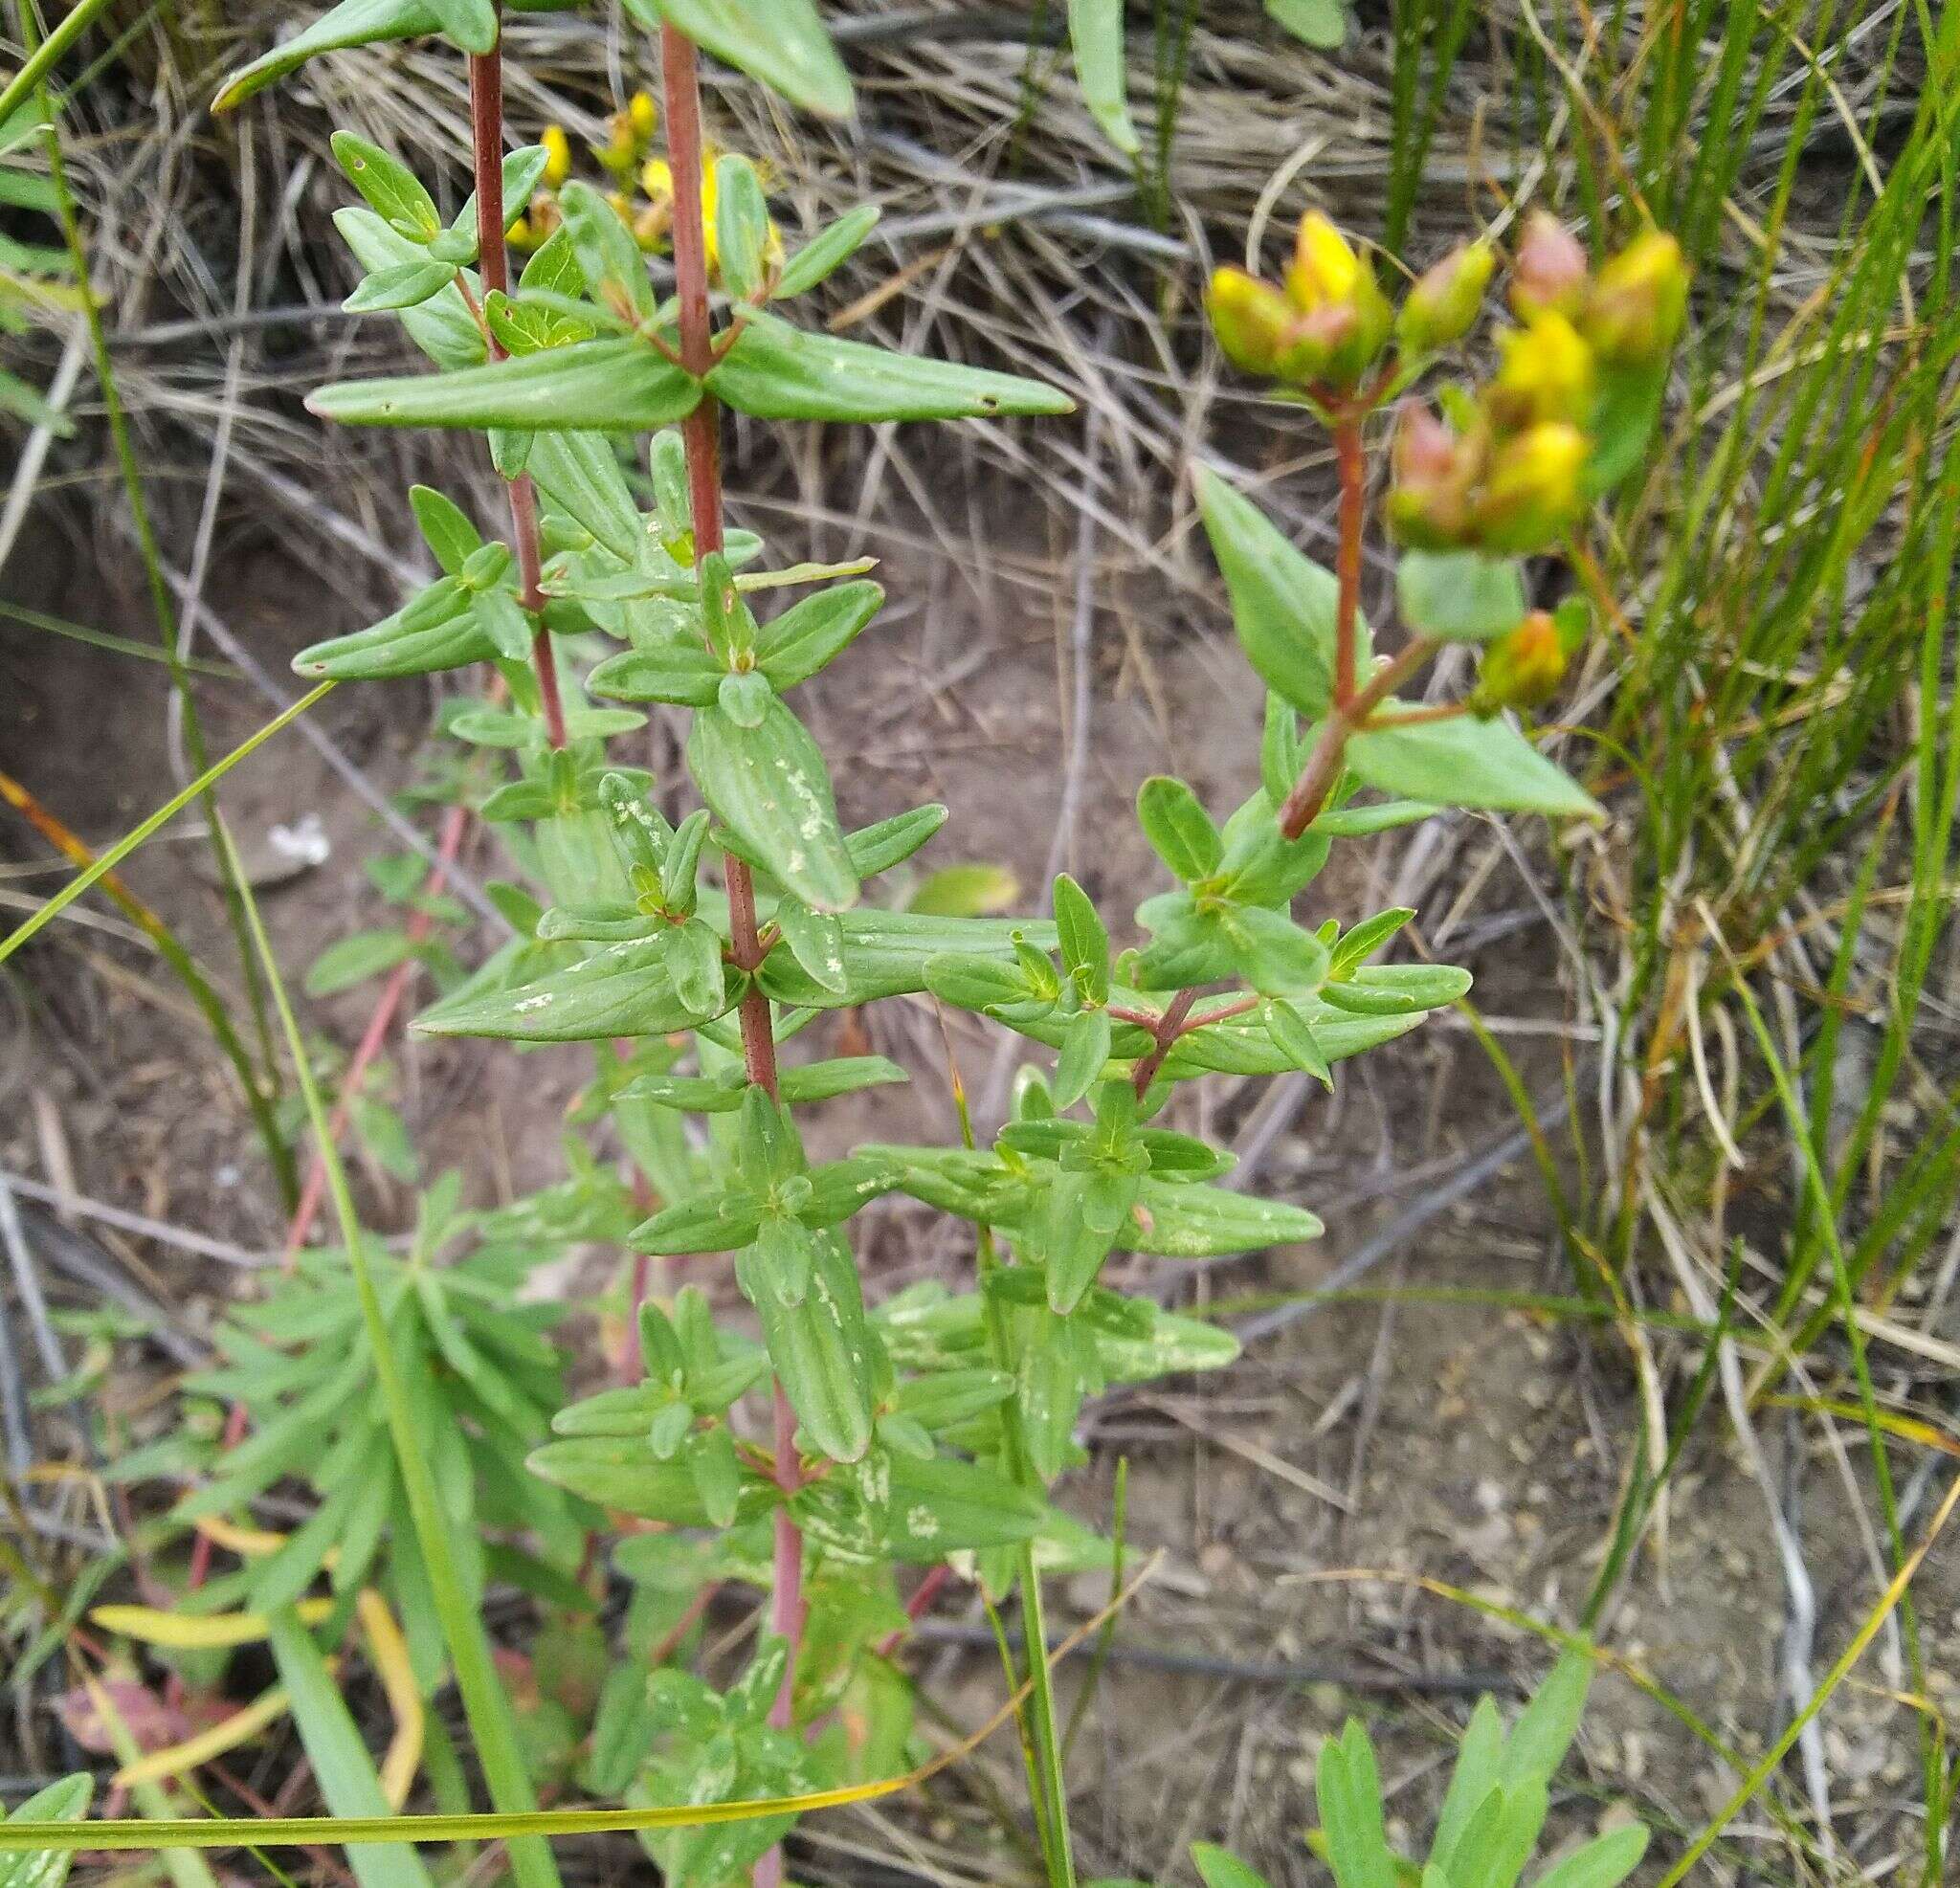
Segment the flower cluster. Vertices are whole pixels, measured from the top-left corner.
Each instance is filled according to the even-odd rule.
[[[1393,484],[1386,503],[1389,525],[1401,541],[1416,546],[1520,553],[1542,549],[1569,529],[1592,496],[1588,479],[1606,411],[1615,397],[1647,386],[1661,370],[1685,318],[1688,274],[1676,239],[1656,230],[1644,233],[1593,274],[1577,240],[1549,215],[1537,211],[1526,224],[1507,298],[1521,324],[1500,333],[1498,370],[1477,392],[1449,389],[1440,413],[1414,404],[1403,411],[1394,443]]]
[[[1661,370],[1685,317],[1688,273],[1674,237],[1646,231],[1594,273],[1575,236],[1542,211],[1526,220],[1507,295],[1518,324],[1498,335],[1498,370],[1480,390],[1449,389],[1440,412],[1412,405],[1397,432],[1387,520],[1398,539],[1416,547],[1512,554],[1540,550],[1567,530],[1590,497],[1588,476],[1603,407],[1613,394]],[[1410,383],[1437,352],[1465,338],[1479,318],[1495,267],[1496,254],[1485,241],[1461,245],[1418,278],[1392,310],[1368,259],[1320,211],[1306,213],[1281,285],[1230,267],[1214,272],[1206,307],[1222,350],[1236,366],[1299,393],[1329,411],[1365,412]]]

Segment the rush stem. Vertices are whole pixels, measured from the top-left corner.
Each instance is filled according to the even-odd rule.
[[[672,233],[682,366],[693,375],[703,376],[714,363],[704,235],[702,217],[702,149],[696,56],[692,41],[668,24],[661,33],[666,137],[675,195]],[[779,1382],[773,1394],[775,1477],[785,1499],[776,1509],[769,1630],[787,1641],[791,1655],[768,1721],[780,1730],[791,1725],[796,1667],[804,1618],[802,1535],[787,1502],[801,1484],[794,1414]],[[705,393],[682,426],[697,558],[724,547],[717,404]],[[768,1001],[752,980],[739,1010],[746,1074],[773,1099],[779,1091]],[[761,962],[752,877],[746,863],[730,855],[725,866],[732,948],[737,962],[753,967]],[[758,1888],[777,1888],[784,1877],[780,1845],[759,1859],[753,1877]]]
[[[505,245],[506,217],[501,188],[502,100],[501,45],[486,54],[468,57],[480,275],[485,290],[508,294],[509,280]],[[522,605],[539,620],[533,635],[532,655],[548,739],[553,749],[566,746],[567,733],[553,649],[542,619],[541,553],[535,492],[528,474],[521,474],[508,484],[514,544],[519,566]],[[485,340],[492,358],[502,359],[505,352],[486,327]]]

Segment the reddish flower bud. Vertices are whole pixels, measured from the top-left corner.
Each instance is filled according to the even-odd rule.
[[[1554,310],[1570,315],[1576,312],[1583,298],[1589,276],[1587,254],[1574,236],[1552,215],[1542,210],[1532,211],[1526,221],[1516,255],[1510,289],[1510,302],[1522,319],[1543,310]]]

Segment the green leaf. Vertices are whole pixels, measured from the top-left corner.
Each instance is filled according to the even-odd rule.
[[[1631,1875],[1643,1856],[1651,1834],[1647,1828],[1637,1823],[1622,1826],[1597,1837],[1562,1860],[1538,1879],[1533,1888],[1615,1888]]]
[[[444,373],[336,383],[317,389],[305,403],[320,417],[347,424],[415,427],[629,431],[661,426],[684,417],[699,402],[702,388],[692,378],[637,339],[613,336]]]
[[[1254,989],[1264,995],[1287,995],[1319,989],[1326,974],[1329,959],[1326,947],[1283,913],[1251,905],[1230,905],[1217,917],[1239,972]]]
[[[499,13],[496,0],[425,0],[425,4],[435,17],[443,33],[464,52],[479,56],[487,54],[497,46],[499,39]]]
[[[433,1035],[483,1036],[530,1041],[574,1041],[635,1035],[662,1035],[707,1020],[690,1009],[666,979],[664,944],[657,939],[601,946],[577,964],[511,988],[466,989],[437,1003],[413,1021],[414,1033]],[[735,991],[724,996],[732,1008]]]
[[[655,11],[699,46],[804,109],[825,117],[849,118],[855,110],[850,79],[810,0],[631,0],[629,10],[647,26],[656,24]]]
[[[396,263],[368,276],[342,302],[343,311],[351,314],[396,311],[421,305],[453,281],[455,270],[440,262]]]
[[[871,1351],[874,1340],[865,1320],[857,1268],[847,1246],[835,1232],[813,1234],[814,1274],[812,1285],[796,1305],[785,1305],[755,1272],[754,1247],[737,1255],[737,1280],[758,1311],[770,1362],[813,1449],[838,1461],[855,1461],[864,1455],[872,1437]]]
[[[1183,1258],[1218,1256],[1316,1238],[1325,1230],[1318,1217],[1304,1209],[1276,1201],[1264,1200],[1201,1183],[1178,1183],[1145,1177],[1130,1223],[1124,1231],[1121,1241],[1128,1250]]]
[[[93,1791],[93,1778],[86,1773],[75,1773],[49,1785],[21,1801],[10,1818],[0,1811],[0,1822],[79,1822],[85,1818]],[[61,1888],[69,1874],[77,1852],[70,1850],[16,1851],[0,1854],[0,1888]]]
[[[1472,1819],[1457,1848],[1453,1860],[1453,1888],[1514,1888],[1535,1848],[1548,1808],[1546,1785],[1534,1780],[1495,1788]]]
[[[1550,817],[1577,816],[1603,819],[1604,809],[1554,764],[1540,754],[1507,718],[1481,721],[1467,716],[1450,720],[1355,733],[1345,750],[1348,764],[1369,786],[1436,805],[1544,813]]]
[[[1058,937],[1064,968],[1076,981],[1086,1000],[1106,1002],[1110,987],[1108,935],[1092,901],[1070,875],[1060,874],[1055,880],[1053,898]]]
[[[1592,1661],[1584,1649],[1566,1649],[1514,1724],[1505,1748],[1499,1781],[1512,1787],[1526,1783],[1550,1784],[1576,1735],[1592,1674]]]
[[[798,328],[758,310],[723,360],[705,378],[706,389],[736,410],[759,418],[873,422],[1072,412],[1075,403],[1057,389],[1036,381],[892,351]]]
[[[441,233],[443,226],[432,196],[407,167],[381,148],[348,131],[335,131],[330,141],[333,155],[362,196],[393,232],[412,240],[426,243]]]
[[[1313,1076],[1331,1091],[1333,1085],[1329,1065],[1310,1025],[1296,1006],[1277,997],[1264,1006],[1266,1026],[1274,1042],[1294,1069]]]
[[[743,1477],[732,1435],[725,1425],[718,1423],[693,1437],[685,1458],[710,1523],[722,1529],[731,1526],[737,1518]]]
[[[906,1082],[910,1077],[903,1069],[881,1055],[833,1058],[782,1071],[778,1081],[784,1103],[813,1103],[874,1086]]]
[[[669,645],[629,650],[601,661],[591,671],[587,682],[591,693],[607,698],[631,700],[657,700],[695,707],[706,707],[716,702],[727,672],[723,661],[698,643],[677,641]]]
[[[379,929],[353,934],[335,942],[315,958],[306,974],[303,985],[308,995],[318,998],[337,993],[402,963],[414,952],[413,941],[404,932],[391,929]]]
[[[425,589],[400,611],[368,629],[309,646],[293,657],[294,671],[302,676],[352,679],[391,678],[456,668],[493,657],[497,650],[470,608],[468,595],[455,579],[444,579]]]
[[[443,571],[452,577],[459,573],[466,561],[483,545],[483,540],[466,514],[452,500],[434,488],[418,484],[410,488],[410,502],[420,530]]]
[[[976,917],[993,915],[1010,908],[1018,895],[1018,882],[1012,871],[1003,866],[976,862],[942,868],[927,877],[906,901],[906,910],[915,914],[952,917]]]
[[[845,841],[854,866],[861,877],[869,878],[890,869],[913,855],[943,827],[950,813],[945,805],[933,803],[901,813],[848,834]]]
[[[1340,1888],[1398,1888],[1394,1858],[1387,1844],[1379,1782],[1372,1747],[1360,1722],[1350,1718],[1341,1738],[1325,1741],[1318,1760],[1316,1790],[1319,1810],[1328,1846],[1328,1859]]]
[[[752,850],[785,889],[817,911],[840,911],[857,900],[858,881],[838,825],[829,777],[814,742],[788,707],[775,699],[756,728],[742,728],[717,706],[698,710],[688,738],[687,762],[707,805],[740,843]]]
[[[828,277],[857,251],[878,224],[881,213],[878,205],[866,204],[854,209],[822,231],[790,256],[777,281],[772,300],[779,300],[808,292]]]
[[[889,1509],[884,1544],[894,1559],[916,1564],[939,1564],[950,1553],[1013,1544],[1032,1538],[1040,1528],[1046,1511],[1039,1498],[983,1467],[938,1455],[926,1459],[894,1453],[889,1459]]]
[[[508,589],[493,588],[479,592],[472,599],[471,614],[484,635],[506,661],[524,662],[531,655],[534,633],[533,620]]]
[[[1438,1816],[1428,1861],[1448,1876],[1452,1871],[1458,1842],[1482,1802],[1499,1784],[1506,1739],[1498,1708],[1490,1696],[1480,1699],[1459,1744],[1458,1758]]]
[[[280,1680],[290,1699],[293,1718],[327,1810],[337,1817],[385,1817],[391,1812],[368,1750],[309,1632],[290,1610],[281,1608],[267,1614],[268,1637]],[[430,1888],[431,1877],[412,1847],[401,1843],[349,1845],[345,1854],[361,1888]]]
[[[1058,1109],[1067,1109],[1088,1093],[1110,1057],[1112,1027],[1106,1008],[1081,1010],[1070,1021],[1063,1036],[1053,1080],[1054,1105]]]
[[[661,1463],[654,1457],[642,1434],[630,1437],[577,1437],[545,1444],[528,1455],[525,1466],[545,1480],[606,1508],[679,1526],[704,1526],[709,1520],[693,1476],[682,1462]]]
[[[666,1256],[740,1250],[755,1241],[764,1216],[762,1201],[748,1191],[726,1191],[676,1202],[633,1230],[628,1238],[635,1249]]]
[[[872,581],[854,581],[829,587],[803,599],[763,628],[756,651],[758,668],[777,690],[787,690],[823,669],[854,640],[870,622],[884,600],[883,588]]]
[[[1192,1859],[1207,1888],[1270,1888],[1267,1879],[1227,1850],[1207,1842],[1194,1842],[1191,1849]]]
[[[1583,491],[1590,500],[1600,497],[1640,466],[1661,411],[1667,376],[1666,356],[1649,366],[1611,368],[1605,378],[1590,427],[1592,444],[1581,476]]]
[[[1184,781],[1159,774],[1147,779],[1138,794],[1138,816],[1147,840],[1175,877],[1187,883],[1195,883],[1216,873],[1225,853],[1218,830],[1190,787]]]
[[[558,196],[566,229],[585,282],[595,300],[634,326],[653,321],[657,306],[644,258],[634,236],[612,203],[590,185],[575,178],[563,185]]]
[[[1072,50],[1084,102],[1116,150],[1133,158],[1141,147],[1127,106],[1124,38],[1124,0],[1069,0],[1068,16]]]
[[[841,928],[835,915],[817,912],[794,899],[780,899],[772,915],[787,948],[806,973],[828,991],[841,996],[848,992],[849,982],[845,967]]]
[[[343,0],[308,27],[222,80],[212,104],[213,111],[226,111],[318,55],[434,33],[439,29],[435,15],[421,0]]]
[[[1306,44],[1318,50],[1330,51],[1342,45],[1346,36],[1347,17],[1339,0],[1265,0],[1266,11],[1278,24]]]
[[[1196,488],[1202,519],[1227,586],[1236,633],[1252,666],[1277,694],[1312,721],[1324,716],[1329,703],[1336,668],[1335,641],[1338,586],[1334,575],[1298,551],[1259,510],[1206,467],[1196,469]],[[1365,623],[1356,617],[1357,672],[1368,673],[1370,639]]]
[[[1397,600],[1404,622],[1414,632],[1447,640],[1482,643],[1507,633],[1523,621],[1527,608],[1521,563],[1514,559],[1492,559],[1471,550],[1438,552],[1412,549],[1401,552],[1396,568]]]
[[[754,300],[763,289],[770,223],[766,200],[753,165],[740,154],[720,156],[715,165],[717,260],[723,286],[737,300]]]
[[[664,968],[677,996],[692,1015],[708,1019],[724,1013],[729,1006],[720,935],[704,922],[692,918],[680,925],[670,927],[662,936]]]

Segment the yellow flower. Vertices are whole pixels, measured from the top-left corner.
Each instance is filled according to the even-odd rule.
[[[541,134],[540,143],[546,153],[546,164],[542,175],[545,186],[554,189],[565,182],[570,174],[571,161],[567,135],[562,127],[554,123],[546,125]]]
[[[510,247],[521,250],[528,250],[536,246],[536,239],[526,217],[521,214],[511,222],[506,231],[506,242]]]
[[[1581,318],[1588,340],[1608,361],[1636,365],[1653,362],[1668,351],[1679,334],[1686,315],[1689,273],[1678,241],[1670,233],[1649,230],[1601,267]]]
[[[1576,518],[1584,502],[1579,480],[1590,449],[1586,435],[1567,421],[1549,421],[1531,426],[1503,444],[1496,453],[1475,514],[1477,539],[1485,548],[1521,554],[1546,547]]]
[[[651,200],[657,202],[671,201],[674,193],[674,183],[670,165],[664,158],[655,157],[647,160],[640,169],[640,182],[643,192]]]
[[[1547,309],[1534,316],[1526,327],[1501,335],[1502,363],[1489,389],[1488,400],[1493,418],[1502,428],[1521,428],[1553,420],[1583,421],[1590,408],[1594,375],[1592,351],[1566,316]]]
[[[629,102],[628,119],[634,130],[641,140],[650,139],[657,127],[658,116],[655,101],[645,90],[635,92]]]
[[[1308,211],[1299,225],[1295,253],[1285,274],[1285,289],[1296,306],[1303,312],[1350,300],[1359,286],[1364,269],[1360,258],[1338,229],[1323,213]]]

